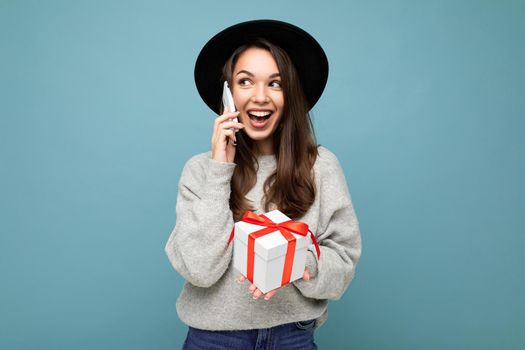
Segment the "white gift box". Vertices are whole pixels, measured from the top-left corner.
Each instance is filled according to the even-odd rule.
[[[253,282],[262,293],[266,293],[281,286],[288,243],[279,230],[275,228],[275,231],[255,239],[254,244],[254,259]],[[264,229],[266,227],[241,221],[235,223],[235,230],[233,252],[233,260],[234,268],[247,277],[248,238],[251,233]],[[310,233],[304,236],[291,232],[296,240],[296,244],[290,280],[291,282],[303,277],[305,266],[307,249],[310,242]],[[290,220],[291,219],[278,210],[274,210],[264,214],[268,218],[277,224]]]

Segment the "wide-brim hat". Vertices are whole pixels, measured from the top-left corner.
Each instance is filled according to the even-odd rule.
[[[210,109],[219,115],[222,96],[222,87],[221,83],[222,69],[226,61],[238,47],[256,38],[263,38],[285,50],[290,57],[298,73],[301,84],[310,109],[316,104],[325,88],[328,77],[328,62],[325,52],[317,41],[308,33],[302,29],[289,23],[275,20],[253,20],[236,24],[225,29],[213,36],[203,47],[196,61],[194,75],[195,81],[199,94]]]

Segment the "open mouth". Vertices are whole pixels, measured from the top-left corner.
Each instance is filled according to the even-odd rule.
[[[253,128],[257,128],[260,129],[265,127],[270,119],[273,113],[274,112],[269,110],[263,111],[256,111],[252,110],[247,112],[248,115],[250,119],[250,123]]]
[[[271,117],[272,113],[273,112],[267,111],[269,112],[248,112],[248,116],[249,116],[251,120],[258,122],[263,122],[267,120]]]

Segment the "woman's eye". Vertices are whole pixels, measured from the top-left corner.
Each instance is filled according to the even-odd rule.
[[[269,84],[273,87],[280,88],[281,86],[281,82],[279,81],[273,81]]]
[[[248,79],[240,79],[238,82],[239,85],[244,86],[248,85],[249,81]]]

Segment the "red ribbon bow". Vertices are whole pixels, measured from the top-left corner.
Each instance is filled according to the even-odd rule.
[[[320,258],[320,249],[315,236],[309,229],[307,224],[290,220],[277,224],[263,214],[259,215],[250,211],[246,211],[243,216],[242,221],[256,225],[265,226],[265,228],[251,233],[248,237],[247,279],[253,283],[254,261],[254,245],[255,239],[279,230],[288,243],[282,280],[282,286],[290,282],[296,244],[296,240],[292,232],[305,237],[310,232],[310,236],[316,248],[318,258]],[[231,232],[227,248],[234,237],[235,225]]]

